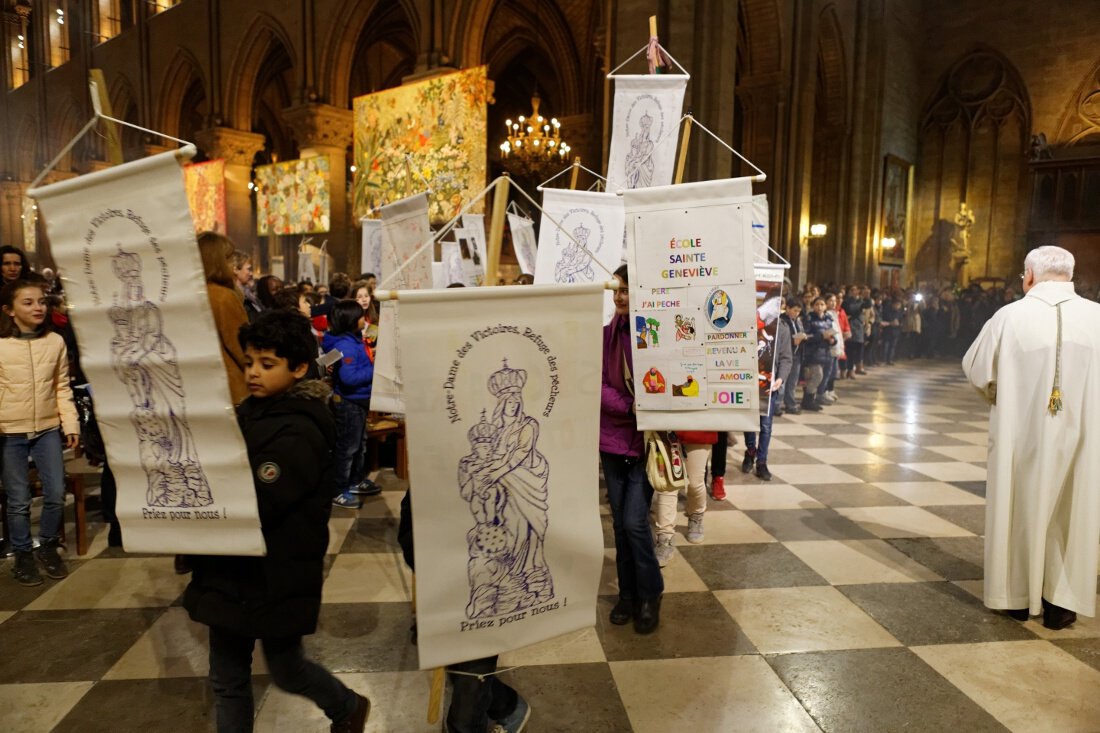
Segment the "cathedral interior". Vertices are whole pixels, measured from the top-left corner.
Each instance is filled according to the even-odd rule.
[[[509,170],[501,156],[506,121],[530,112],[535,95],[585,167],[604,172],[611,142],[613,84],[606,76],[648,42],[652,17],[662,46],[691,74],[683,108],[737,153],[696,131],[682,160],[685,183],[767,173],[752,189],[768,198],[770,246],[791,263],[791,282],[934,290],[976,283],[987,291],[1016,285],[1028,250],[1051,243],[1075,254],[1078,291],[1100,289],[1100,2],[1094,0],[174,0],[1,0],[0,244],[24,248],[39,269],[54,265],[48,233],[26,198],[36,179],[52,184],[194,142],[198,161],[225,161],[225,233],[264,272],[295,272],[300,236],[258,234],[256,168],[299,158],[327,156],[332,195],[327,247],[337,270],[359,273],[361,226],[355,215],[354,99],[456,70],[485,66],[492,88],[484,166],[488,179]],[[688,524],[680,511],[675,552],[666,569],[662,628],[646,637],[607,621],[618,596],[612,515],[601,503],[604,561],[594,627],[500,656],[499,667],[535,710],[527,731],[1055,731],[1100,731],[1100,620],[1083,617],[1071,630],[1051,632],[1036,618],[1021,623],[982,606],[989,407],[968,384],[952,359],[906,360],[839,384],[840,400],[822,412],[789,413],[775,423],[771,484],[740,472],[741,433],[731,433],[727,498],[708,505],[706,541],[689,545],[679,539]],[[205,629],[180,606],[188,577],[174,573],[172,556],[131,554],[110,545],[92,499],[90,546],[70,556],[70,577],[33,588],[18,586],[0,564],[0,732],[214,731]],[[413,581],[396,540],[402,498],[410,484],[388,467],[372,476],[383,489],[357,509],[332,509],[319,628],[306,642],[310,656],[375,702],[367,731],[427,731],[432,673],[421,670],[410,634]],[[256,731],[326,731],[327,718],[303,698],[280,691],[256,653]],[[132,125],[102,124],[70,146],[98,109]],[[508,172],[533,197],[541,179]],[[501,269],[520,270],[509,245]],[[626,68],[644,74],[644,58]]]

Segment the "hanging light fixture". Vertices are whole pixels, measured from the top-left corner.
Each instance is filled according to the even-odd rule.
[[[500,146],[503,165],[516,175],[526,177],[541,175],[551,169],[560,166],[571,150],[571,146],[561,138],[561,123],[555,118],[546,119],[540,112],[540,98],[537,91],[532,98],[532,111],[529,117],[520,115],[516,121],[509,119],[505,121],[507,138]]]

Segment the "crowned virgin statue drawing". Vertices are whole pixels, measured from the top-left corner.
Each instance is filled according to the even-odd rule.
[[[648,113],[644,113],[639,120],[639,130],[630,142],[630,149],[625,160],[625,176],[628,189],[646,188],[652,185],[655,165],[653,158],[655,142],[650,138],[653,119]]]
[[[156,305],[145,298],[142,279],[141,258],[136,254],[124,251],[119,244],[118,253],[111,258],[113,272],[122,284],[122,293],[115,296],[115,305],[107,311],[114,330],[111,346],[112,366],[118,378],[125,386],[132,402],[130,418],[138,437],[140,464],[147,477],[147,505],[162,507],[198,507],[211,505],[214,500],[197,455],[193,438],[185,413],[185,395],[175,347],[164,334],[162,314]]]
[[[588,241],[591,231],[580,223],[572,232],[574,241],[570,241],[562,251],[562,255],[555,268],[555,282],[562,283],[593,282],[595,278],[591,256],[587,253]]]
[[[466,614],[469,619],[499,616],[542,604],[554,597],[552,576],[546,562],[544,544],[549,521],[548,488],[550,465],[538,450],[539,422],[524,413],[523,391],[527,378],[526,370],[509,368],[506,359],[502,368],[491,375],[487,382],[489,391],[497,401],[490,420],[483,411],[481,421],[468,432],[472,452],[459,461],[458,476],[461,495],[470,506],[475,522],[467,537],[469,551],[468,574],[470,593]]]

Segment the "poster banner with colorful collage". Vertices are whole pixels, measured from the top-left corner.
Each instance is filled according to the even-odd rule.
[[[380,214],[382,225],[382,254],[377,287],[388,290],[412,290],[433,287],[432,248],[422,246],[431,240],[432,234],[428,217],[429,204],[426,193],[421,193],[382,207]],[[404,413],[398,321],[398,302],[385,300],[380,306],[378,347],[376,351],[371,406],[375,411]]]
[[[404,365],[409,463],[417,575],[416,611],[421,669],[500,654],[593,626],[604,554],[598,507],[598,461],[590,460],[599,441],[602,284],[462,289],[401,293],[401,351],[418,357]]]
[[[320,155],[306,158],[256,167],[255,173],[257,212],[257,232],[260,236],[298,234],[325,233],[330,231],[330,161],[328,156]]]
[[[614,77],[615,89],[613,123],[607,170],[607,190],[612,192],[672,184],[684,95],[689,77],[685,75],[657,75],[626,75]]]
[[[632,329],[636,410],[640,429],[755,430],[758,426],[756,307],[751,224],[751,178],[742,178],[624,191],[631,298],[630,324]]]
[[[544,189],[543,194],[543,209],[540,227],[535,284],[593,282],[610,280],[610,275],[622,262],[624,257],[625,217],[622,197],[612,193],[581,191],[558,189]],[[605,295],[605,323],[609,321],[614,312],[613,297],[609,290]]]
[[[771,397],[775,377],[776,345],[779,317],[783,313],[785,265],[757,263],[754,267],[756,288],[757,346],[757,356],[759,367],[759,376],[758,381],[760,405],[770,414],[771,408]],[[785,379],[787,375],[778,375],[781,379]]]
[[[382,265],[382,223],[380,219],[369,219],[363,218],[360,223],[362,228],[360,273],[373,273],[376,278],[380,276]]]
[[[423,189],[426,181],[432,190],[429,202],[430,221],[439,224],[457,215],[471,193],[485,187],[487,152],[487,106],[491,91],[485,65],[354,98],[354,158],[356,166],[353,189],[354,215],[365,216],[379,207]],[[477,213],[483,210],[483,202],[473,207]]]
[[[533,221],[526,217],[513,214],[508,214],[509,227],[514,251],[521,272],[532,275],[536,275],[537,255],[537,241]]]
[[[98,422],[118,489],[117,511],[127,552],[244,555],[264,555],[265,545],[260,527],[254,480],[280,468],[266,463],[253,472],[234,413],[195,234],[176,151],[171,151],[30,191],[41,209],[58,269],[69,274],[65,289],[80,347],[81,365],[90,383]]]
[[[225,162],[222,158],[205,162],[184,166],[185,189],[196,232],[211,231],[225,234],[227,230],[226,213]]]

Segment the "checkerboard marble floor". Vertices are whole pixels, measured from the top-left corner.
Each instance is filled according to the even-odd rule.
[[[605,621],[616,592],[612,549],[607,549],[596,628],[503,656],[506,677],[534,707],[528,731],[1021,731],[1100,731],[1100,623],[1083,617],[1071,630],[1050,633],[1033,620],[1023,625],[983,608],[981,601],[986,409],[964,384],[957,362],[901,362],[837,387],[841,400],[823,413],[777,418],[770,466],[776,478],[768,484],[739,473],[740,449],[731,446],[727,501],[709,503],[704,544],[688,545],[681,535],[667,574],[661,628],[646,638]],[[206,684],[205,628],[191,623],[178,602],[187,579],[173,575],[171,558],[129,555],[107,548],[101,530],[88,557],[72,560],[70,578],[27,590],[10,579],[10,560],[0,564],[0,732],[213,731],[210,693]],[[404,485],[384,472],[385,491],[358,512],[335,510],[320,630],[306,642],[311,654],[375,702],[369,731],[438,731],[425,722],[430,677],[416,670],[416,649],[409,643],[410,579],[396,547],[397,512]],[[326,731],[319,712],[272,687],[257,654],[258,731]],[[613,546],[604,506],[605,547]]]

